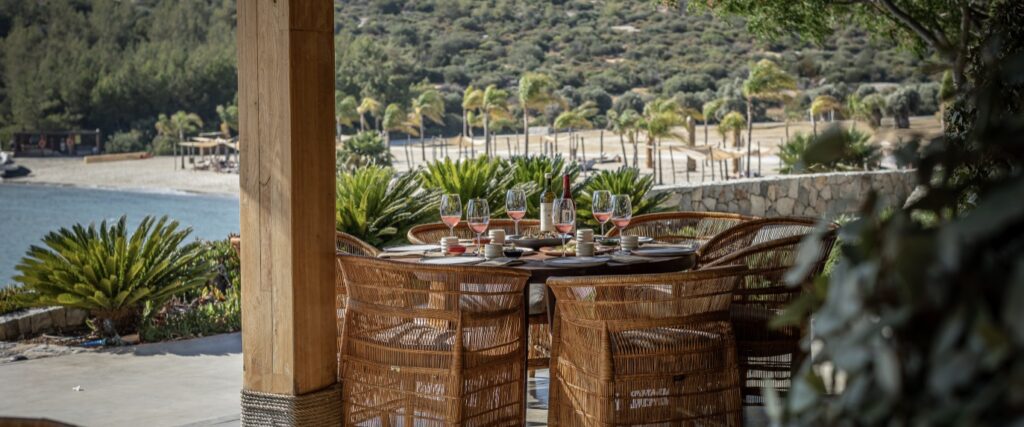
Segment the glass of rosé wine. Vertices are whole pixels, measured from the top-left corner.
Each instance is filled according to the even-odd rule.
[[[475,198],[468,202],[466,210],[467,222],[470,229],[477,234],[477,253],[482,255],[482,235],[488,228],[490,214],[489,207],[485,199]]]
[[[562,242],[562,256],[566,257],[566,234],[572,232],[576,218],[576,209],[575,204],[572,199],[564,198],[554,200],[552,207],[552,224],[561,236]]]
[[[440,214],[442,222],[449,227],[451,236],[455,236],[454,229],[458,224],[460,222],[462,214],[462,205],[460,197],[458,194],[446,194],[442,196],[440,203]]]
[[[624,229],[629,225],[632,214],[632,208],[630,196],[623,194],[618,195],[612,196],[611,201],[613,208],[611,219],[613,225],[619,229],[619,233],[620,251],[624,251],[622,244],[624,233]]]
[[[519,236],[519,231],[518,224],[526,214],[527,208],[527,199],[525,191],[521,189],[511,189],[507,191],[506,198],[506,211],[509,217],[513,220],[515,235]]]
[[[610,220],[613,211],[612,196],[609,190],[598,190],[593,192],[592,197],[592,211],[593,217],[601,224],[601,235],[604,236],[605,232],[605,224]]]

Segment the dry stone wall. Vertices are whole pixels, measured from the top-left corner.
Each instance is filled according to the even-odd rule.
[[[844,172],[798,175],[783,175],[761,178],[741,179],[705,184],[689,184],[655,187],[654,192],[671,194],[667,204],[682,211],[712,211],[731,212],[759,216],[804,216],[833,218],[840,215],[856,212],[871,189],[878,191],[882,203],[892,206],[901,206],[915,186],[916,171],[910,170],[892,171]]]

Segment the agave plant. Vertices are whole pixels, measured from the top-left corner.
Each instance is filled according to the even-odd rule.
[[[337,180],[336,215],[336,229],[351,234],[375,246],[380,246],[401,241],[410,227],[426,221],[437,207],[437,197],[429,192],[421,191],[414,174],[405,174],[399,175],[391,168],[376,166],[369,166],[356,169],[351,173],[340,174]]]
[[[366,165],[391,166],[393,158],[381,136],[375,132],[361,132],[356,135],[344,141],[336,156],[336,166],[338,171],[352,171]]]
[[[466,202],[473,198],[482,198],[487,200],[493,217],[504,215],[506,191],[512,187],[521,188],[529,194],[538,191],[534,182],[517,182],[509,164],[502,159],[483,156],[475,159],[453,161],[449,158],[429,163],[419,174],[419,179],[423,187],[439,193],[452,193],[459,194],[462,201]]]
[[[614,171],[603,170],[593,174],[583,185],[581,190],[576,198],[579,224],[597,228],[599,224],[593,217],[591,209],[592,205],[592,192],[599,190],[609,190],[613,195],[624,194],[629,195],[632,201],[633,211],[633,216],[668,210],[661,205],[668,199],[668,194],[664,193],[654,195],[648,194],[654,185],[654,175],[641,175],[637,168],[623,166]]]
[[[532,183],[535,187],[534,191],[528,193],[528,218],[539,218],[539,197],[544,185],[544,176],[547,172],[552,174],[551,190],[557,193],[561,181],[558,179],[564,174],[569,174],[571,182],[576,183],[580,172],[579,167],[576,163],[567,163],[561,155],[549,156],[515,156],[509,159],[511,165],[515,183]],[[574,194],[578,193],[578,188],[573,188]]]
[[[23,284],[33,305],[40,306],[57,305],[88,310],[104,327],[109,324],[119,331],[136,326],[143,308],[148,305],[158,307],[174,296],[205,284],[211,275],[210,263],[196,262],[202,254],[202,247],[199,242],[182,244],[191,232],[191,228],[179,229],[179,223],[164,216],[157,220],[147,216],[130,236],[128,231],[125,217],[110,225],[104,220],[98,228],[93,224],[86,227],[79,224],[48,233],[43,239],[44,247],[33,245],[16,268],[21,274],[14,279]]]

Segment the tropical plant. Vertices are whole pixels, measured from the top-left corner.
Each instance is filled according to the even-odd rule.
[[[472,129],[473,125],[469,116],[479,109],[482,100],[483,90],[476,88],[470,84],[464,91],[461,104],[463,120],[463,136],[466,137],[472,138]]]
[[[523,154],[529,156],[529,135],[530,111],[542,110],[549,105],[560,103],[560,99],[554,92],[556,88],[556,83],[551,77],[545,74],[537,73],[527,73],[521,76],[518,85],[518,97],[523,116],[523,130],[525,142]]]
[[[831,118],[833,117],[835,112],[842,109],[842,105],[839,100],[829,95],[818,95],[811,103],[809,111],[811,118],[813,130],[813,133],[817,134],[817,118],[827,112]]]
[[[557,129],[569,129],[570,144],[573,144],[576,130],[589,129],[594,127],[593,123],[591,120],[597,113],[597,105],[592,101],[587,101],[573,109],[560,113],[556,118],[553,126]]]
[[[177,143],[184,142],[186,134],[192,133],[198,131],[203,125],[202,119],[196,114],[183,111],[179,111],[171,116],[159,114],[155,127],[159,135],[176,138]],[[178,144],[174,144],[173,154],[177,156],[178,148]],[[184,156],[180,167],[184,168]]]
[[[796,89],[796,79],[769,59],[763,59],[750,67],[748,78],[743,82],[742,93],[746,101],[747,148],[747,172],[749,176],[751,163],[752,145],[753,107],[756,100],[776,101],[784,101],[787,96],[787,91]]]
[[[867,121],[870,127],[876,129],[880,127],[885,109],[885,100],[880,94],[872,93],[861,98],[857,94],[851,95],[848,104],[848,108],[851,114],[853,121],[852,129],[856,129],[856,120],[862,120]]]
[[[354,96],[346,96],[340,91],[336,91],[335,96],[335,110],[336,132],[339,137],[342,136],[342,127],[353,127],[356,121],[362,118],[359,108],[358,102]]]
[[[508,101],[509,95],[507,91],[498,88],[493,84],[486,87],[480,98],[479,109],[483,127],[485,146],[485,154],[489,156],[492,154],[491,131],[490,123],[495,120],[503,120],[511,117],[508,107]]]
[[[646,161],[647,168],[655,168],[654,155],[657,143],[664,137],[670,135],[673,127],[684,124],[683,108],[673,99],[669,98],[658,98],[646,103],[643,113],[643,119],[637,124],[644,132],[647,138]]]
[[[416,126],[416,118],[407,113],[401,105],[393,103],[388,105],[383,114],[382,125],[386,147],[390,147],[390,140],[391,132],[399,132],[414,136],[418,134],[418,130]]]
[[[540,194],[545,185],[544,176],[548,172],[554,177],[559,177],[565,174],[570,174],[570,182],[576,183],[580,172],[579,167],[576,163],[567,162],[561,155],[549,156],[536,155],[532,156],[514,156],[509,159],[514,183],[533,183],[534,191],[527,193],[528,199],[528,209],[527,216],[531,218],[539,218]],[[558,185],[553,182],[547,185]]]
[[[360,124],[360,131],[366,131],[367,124],[366,119],[366,114],[370,114],[374,117],[377,124],[373,128],[379,130],[380,114],[383,108],[383,104],[379,101],[371,97],[364,97],[357,108],[357,112],[359,116]]]
[[[426,189],[442,193],[458,193],[464,202],[474,198],[482,198],[487,200],[493,216],[502,216],[505,211],[505,198],[507,190],[514,187],[523,188],[528,194],[537,190],[533,182],[516,182],[510,166],[502,159],[483,156],[477,158],[454,161],[449,158],[430,162],[418,174],[421,185]]]
[[[377,166],[366,166],[349,173],[338,175],[336,198],[336,230],[350,234],[378,247],[403,241],[409,228],[430,219],[435,213],[438,198],[435,194],[421,190],[415,174],[410,173],[398,175],[392,168]]]
[[[219,128],[222,134],[226,138],[231,138],[232,134],[232,131],[238,131],[239,121],[239,114],[237,105],[219,105],[216,107],[216,111],[219,121],[220,121]]]
[[[392,166],[393,157],[379,133],[370,131],[368,132],[361,132],[344,140],[336,155],[336,167],[339,172],[351,172],[363,167],[371,165],[378,166]]]
[[[718,127],[718,131],[720,135],[724,140],[727,135],[731,134],[733,138],[733,146],[737,148],[741,146],[741,132],[746,126],[746,121],[744,117],[740,112],[732,111],[724,116],[719,123]],[[733,168],[735,173],[739,173],[739,158],[735,158],[733,161],[734,165]]]
[[[591,175],[583,184],[581,189],[575,198],[577,203],[578,223],[588,226],[596,227],[600,224],[592,217],[592,192],[599,190],[607,190],[613,194],[624,194],[629,195],[633,203],[633,216],[664,211],[668,208],[663,206],[669,197],[667,193],[650,194],[650,192],[654,185],[654,177],[650,175],[642,175],[637,168],[623,166],[615,170],[601,170]]]
[[[437,90],[430,87],[426,87],[421,89],[420,93],[413,99],[411,104],[412,108],[411,114],[415,119],[413,123],[418,127],[418,132],[420,140],[421,154],[421,159],[426,162],[426,156],[425,145],[423,140],[425,136],[424,119],[425,118],[436,124],[442,125],[445,112],[445,108],[444,101],[440,94]]]
[[[710,145],[708,134],[708,124],[713,119],[719,119],[719,112],[725,104],[726,100],[722,98],[718,98],[707,102],[702,105],[702,112],[704,129],[705,143],[706,144]]]
[[[619,136],[623,152],[623,164],[628,165],[628,158],[625,147],[624,135],[633,148],[633,167],[638,167],[638,139],[639,127],[642,117],[636,110],[630,109],[624,109],[620,114],[614,110],[609,110],[608,115],[609,124],[612,128],[613,132]]]
[[[878,148],[869,142],[870,138],[868,134],[852,129],[843,129],[837,126],[833,126],[818,136],[796,133],[790,141],[781,145],[779,149],[780,167],[779,172],[783,174],[804,173],[814,173],[836,171],[869,170],[877,167],[879,159]],[[822,151],[836,153],[825,161],[820,161]]]
[[[125,217],[110,225],[104,220],[98,228],[93,224],[86,227],[79,224],[48,233],[43,239],[43,246],[32,245],[16,268],[21,273],[14,279],[23,284],[30,293],[32,305],[40,306],[57,305],[88,310],[99,321],[94,323],[106,334],[125,331],[138,325],[139,316],[147,305],[159,308],[172,297],[204,284],[211,276],[210,264],[195,262],[203,253],[203,247],[197,242],[182,244],[191,232],[191,228],[179,229],[179,223],[162,216],[158,221],[148,215],[129,236]]]

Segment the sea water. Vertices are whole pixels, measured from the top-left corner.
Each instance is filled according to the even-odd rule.
[[[223,239],[239,230],[239,202],[236,196],[224,196],[93,189],[61,186],[21,184],[0,184],[0,288],[15,282],[11,279],[17,274],[15,268],[31,245],[41,245],[41,239],[48,232],[79,223],[85,224],[94,223],[98,226],[101,221],[116,222],[119,217],[125,215],[131,232],[147,214],[158,217],[164,215],[194,229],[189,239]]]

